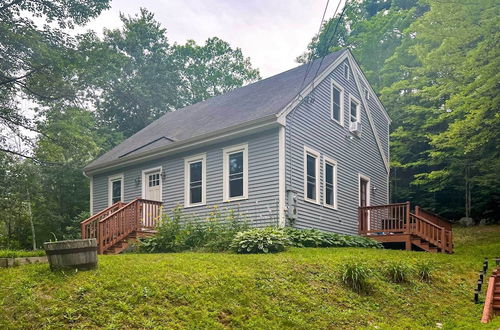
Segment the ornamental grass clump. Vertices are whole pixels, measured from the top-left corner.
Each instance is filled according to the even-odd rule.
[[[268,227],[266,228],[257,228],[238,233],[233,240],[231,246],[234,251],[238,253],[272,253],[284,251],[290,243],[288,237],[284,231],[273,227]]]
[[[372,269],[365,264],[360,262],[352,261],[342,266],[341,281],[347,286],[356,292],[360,293],[368,291],[370,287],[369,283],[369,279],[372,273]]]
[[[419,280],[426,282],[430,282],[431,280],[432,273],[434,269],[434,265],[431,262],[427,261],[418,262],[415,266],[417,274]]]
[[[406,282],[409,280],[409,276],[411,269],[411,267],[400,261],[396,261],[396,262],[391,263],[387,266],[386,271],[387,277],[388,275],[389,280],[395,283],[401,283]]]

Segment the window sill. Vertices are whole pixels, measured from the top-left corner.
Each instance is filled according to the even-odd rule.
[[[330,118],[331,121],[342,127],[344,127],[344,124],[340,121],[335,120],[337,119]]]
[[[206,206],[206,202],[202,202],[204,203],[189,204],[185,204],[184,207],[185,208],[191,208],[203,206]]]
[[[240,197],[234,197],[229,199],[223,200],[223,203],[235,202],[236,201],[248,200],[248,197],[247,196],[244,196]]]
[[[333,210],[338,210],[338,207],[334,206],[324,203],[323,202],[323,207]]]
[[[305,201],[309,203],[317,205],[321,205],[319,201],[306,198],[304,198],[304,202]]]

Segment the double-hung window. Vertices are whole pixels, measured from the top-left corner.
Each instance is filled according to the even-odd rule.
[[[343,123],[343,111],[344,105],[343,107],[344,91],[342,87],[338,84],[332,80],[331,83],[331,119],[332,119],[342,125]]]
[[[309,148],[305,147],[304,150],[304,197],[306,201],[317,203],[319,202],[319,155],[320,154]]]
[[[333,208],[337,208],[337,166],[336,162],[326,157],[325,156],[324,163],[324,202],[323,200],[325,206]]]
[[[185,207],[203,205],[206,203],[206,154],[202,154],[191,157],[185,159]]]
[[[350,122],[359,122],[360,120],[360,102],[352,96],[350,96],[349,105],[350,103]]]
[[[108,178],[108,205],[112,205],[120,201],[123,201],[123,174],[119,174],[119,175],[112,176]]]
[[[223,150],[223,197],[224,201],[228,201],[248,198],[248,145],[242,145],[225,148]]]

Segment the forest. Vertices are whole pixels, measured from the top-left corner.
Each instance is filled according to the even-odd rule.
[[[261,79],[259,72],[241,50],[214,36],[200,45],[193,41],[180,44],[169,42],[167,31],[146,8],[132,16],[121,15],[121,28],[75,33],[75,27],[83,26],[110,7],[110,0],[8,0],[0,5],[0,248],[30,248],[47,240],[79,237],[79,221],[89,216],[89,180],[81,172],[84,166],[165,113]],[[344,8],[326,21],[297,60],[299,65],[341,48],[350,48],[391,117],[391,202],[408,201],[424,206],[454,221],[470,217],[477,223],[500,222],[500,129],[499,95],[500,75],[498,4],[493,0],[349,0]]]

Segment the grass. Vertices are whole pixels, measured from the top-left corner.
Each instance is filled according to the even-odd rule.
[[[6,258],[27,257],[32,257],[45,256],[45,254],[44,250],[29,251],[19,250],[0,250],[0,258]]]
[[[474,329],[494,329],[500,327],[500,317],[488,325],[479,324],[483,306],[472,303],[473,292],[484,257],[497,257],[500,253],[500,225],[454,230],[456,253],[452,255],[356,248],[293,248],[283,253],[268,255],[243,255],[216,253],[134,254],[99,257],[99,269],[85,272],[50,272],[46,264],[30,265],[0,270],[0,328],[138,328],[207,328],[211,329],[238,328],[281,329],[366,328],[437,328],[438,323],[445,329],[467,328]],[[373,271],[369,279],[370,287],[369,293],[357,293],[341,282],[342,267],[354,261],[364,262]],[[392,283],[383,272],[393,262],[401,262],[415,269],[417,264],[428,261],[434,265],[430,283],[420,280],[417,271],[410,272],[407,283]]]

